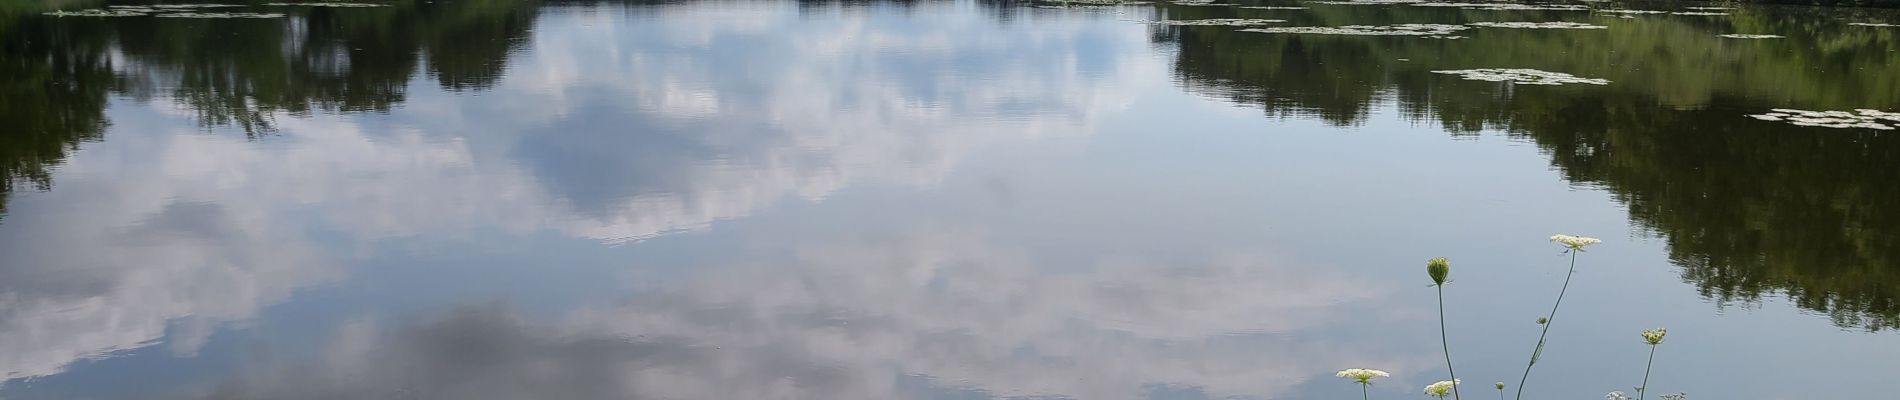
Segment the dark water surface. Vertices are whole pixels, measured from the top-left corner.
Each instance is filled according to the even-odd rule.
[[[191,10],[288,14],[277,18],[168,18],[166,9],[119,17],[43,16],[127,2],[0,1],[0,389],[4,399],[210,398],[241,399],[599,399],[1358,398],[1359,387],[1331,374],[1357,366],[1393,372],[1371,389],[1373,398],[1422,398],[1419,386],[1444,378],[1426,258],[1450,256],[1449,331],[1465,392],[1491,399],[1491,381],[1516,383],[1569,259],[1547,236],[1582,233],[1606,241],[1585,253],[1525,398],[1586,399],[1639,385],[1647,349],[1637,332],[1667,326],[1649,386],[1699,399],[1894,399],[1900,384],[1900,131],[1799,126],[1747,117],[1775,109],[1900,111],[1900,26],[1900,14],[1876,9],[1743,6],[1716,16],[1277,2],[1278,10],[1174,4],[1056,8],[1009,2],[371,0],[379,8],[250,7]],[[1571,20],[1608,29],[1472,28],[1434,37],[1254,33],[1230,26],[1163,26],[1139,21],[1214,18],[1281,19],[1264,27]],[[1472,81],[1432,70],[1528,68],[1610,81],[1551,86]],[[1684,4],[1591,4],[1595,7],[1685,11]],[[1782,35],[1772,40],[1723,38],[1729,33]]]

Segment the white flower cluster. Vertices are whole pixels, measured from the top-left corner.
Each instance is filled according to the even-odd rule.
[[[1249,19],[1223,18],[1221,19],[1170,20],[1144,21],[1143,23],[1162,25],[1193,26],[1242,26],[1265,25],[1276,23],[1285,22],[1284,20],[1266,19]]]
[[[1611,82],[1605,79],[1589,78],[1583,78],[1568,74],[1530,69],[1467,69],[1465,70],[1448,70],[1430,71],[1434,73],[1459,75],[1468,80],[1490,81],[1497,82],[1511,82],[1516,84],[1539,85],[1559,85],[1576,83],[1600,85],[1606,85]]]
[[[1474,22],[1467,25],[1484,27],[1530,29],[1607,29],[1607,26],[1595,25],[1571,22]]]
[[[1583,236],[1577,236],[1562,234],[1558,234],[1550,237],[1550,241],[1561,244],[1570,249],[1575,250],[1581,250],[1588,246],[1601,243],[1601,240],[1595,238]]]
[[[1461,380],[1453,380],[1451,381],[1439,381],[1424,387],[1424,393],[1430,396],[1441,398],[1441,399],[1451,394],[1454,385],[1459,384]]]
[[[1725,38],[1746,39],[1762,39],[1783,38],[1785,36],[1764,34],[1723,34],[1717,36]]]
[[[1847,25],[1863,26],[1876,27],[1900,27],[1900,24],[1873,23],[1854,22]]]
[[[1413,6],[1428,7],[1451,7],[1476,10],[1501,11],[1588,11],[1590,7],[1582,5],[1536,5],[1513,3],[1469,3],[1447,2],[1426,2],[1413,4]]]
[[[1431,24],[1400,24],[1388,26],[1374,26],[1354,25],[1335,27],[1283,27],[1244,29],[1242,31],[1265,33],[1352,35],[1381,36],[1420,36],[1451,39],[1462,38],[1455,36],[1442,36],[1470,28],[1459,25]]]
[[[1613,391],[1608,393],[1605,397],[1606,400],[1632,400],[1627,395],[1620,391]]]
[[[1664,339],[1667,332],[1666,328],[1658,328],[1651,330],[1644,330],[1641,334],[1646,344],[1655,345],[1661,343]]]
[[[1369,383],[1371,379],[1388,377],[1390,376],[1387,372],[1379,370],[1371,369],[1352,368],[1339,371],[1336,375],[1338,377],[1351,379],[1360,383]]]
[[[1900,125],[1900,112],[1886,112],[1869,109],[1858,109],[1853,112],[1841,111],[1815,111],[1792,109],[1771,109],[1769,113],[1749,115],[1749,117],[1765,121],[1785,121],[1798,126],[1804,126],[1834,128],[1861,128],[1881,130],[1894,130],[1896,125]]]

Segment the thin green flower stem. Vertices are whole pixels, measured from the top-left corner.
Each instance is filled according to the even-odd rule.
[[[1499,393],[1500,397],[1500,400],[1503,400],[1504,398],[1504,391],[1502,388],[1498,388]]]
[[[1369,400],[1369,383],[1365,382],[1362,382],[1362,399]]]
[[[1437,284],[1438,293],[1439,313],[1441,329],[1441,343],[1443,347],[1447,363],[1448,372],[1451,376],[1453,393],[1455,399],[1462,399],[1458,394],[1458,381],[1452,366],[1448,343],[1448,336],[1446,332],[1443,292],[1443,284]]]
[[[1655,352],[1657,345],[1653,343],[1649,354],[1642,385],[1638,388],[1639,400],[1646,398],[1647,384],[1653,362]]]
[[[1569,270],[1556,301],[1550,314],[1546,317],[1542,332],[1524,373],[1517,388],[1516,395],[1516,400],[1522,400],[1522,395],[1531,369],[1537,361],[1545,345],[1548,332],[1554,321],[1555,314],[1559,307],[1572,277],[1574,277],[1575,263],[1579,249],[1570,249],[1571,257]]]

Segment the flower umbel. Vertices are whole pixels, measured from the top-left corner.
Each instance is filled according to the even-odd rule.
[[[1656,345],[1662,342],[1666,335],[1667,331],[1664,327],[1651,330],[1645,330],[1642,332],[1642,336],[1645,343],[1652,345]]]
[[[1427,270],[1429,275],[1433,281],[1435,285],[1443,285],[1447,280],[1449,269],[1449,264],[1447,259],[1443,257],[1437,257],[1428,260]]]
[[[1591,245],[1601,243],[1601,240],[1594,238],[1582,236],[1576,236],[1561,234],[1550,236],[1550,241],[1561,244],[1570,250],[1580,251]]]
[[[1428,385],[1424,389],[1424,394],[1442,399],[1450,395],[1453,387],[1459,383],[1458,379],[1449,381],[1441,381]]]
[[[1630,398],[1621,391],[1613,391],[1608,393],[1605,397],[1606,400],[1630,400]]]
[[[1387,372],[1374,369],[1369,369],[1353,368],[1339,371],[1336,376],[1343,378],[1348,378],[1363,384],[1369,384],[1371,379],[1388,377],[1390,376]]]

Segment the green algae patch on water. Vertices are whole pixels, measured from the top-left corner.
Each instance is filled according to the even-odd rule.
[[[1871,109],[1857,109],[1853,111],[1817,111],[1776,108],[1767,113],[1747,115],[1748,117],[1763,121],[1784,122],[1798,126],[1833,128],[1860,128],[1880,130],[1894,130],[1896,125],[1900,125],[1900,112],[1887,112]]]
[[[1516,84],[1539,85],[1588,84],[1597,85],[1607,85],[1611,81],[1604,79],[1579,77],[1566,73],[1552,72],[1533,69],[1512,69],[1488,68],[1486,69],[1440,70],[1430,72],[1441,74],[1458,75],[1467,80],[1489,81],[1496,82],[1508,82]]]

